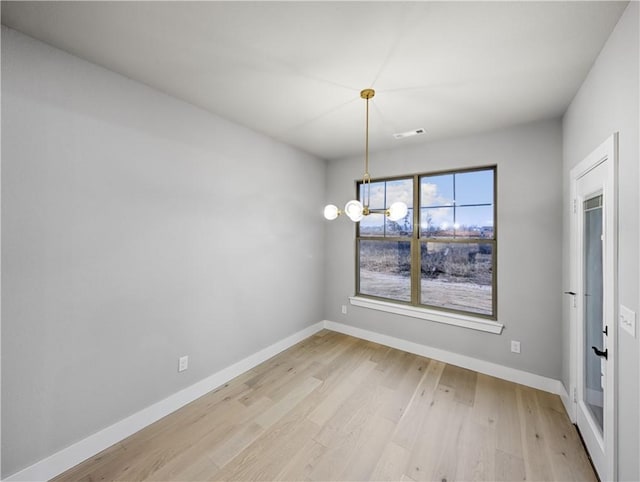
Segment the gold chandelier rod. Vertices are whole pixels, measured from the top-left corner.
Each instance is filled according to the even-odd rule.
[[[374,89],[369,88],[361,91],[360,96],[366,100],[366,117],[365,140],[365,171],[363,177],[363,186],[366,191],[366,202],[364,208],[365,215],[369,214],[370,198],[370,190],[371,178],[369,172],[369,100],[374,97],[375,93]]]

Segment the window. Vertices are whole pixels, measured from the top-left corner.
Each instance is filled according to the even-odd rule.
[[[382,214],[370,214],[359,223],[357,230],[356,295],[430,308],[473,315],[496,320],[496,238],[495,220],[496,206],[495,191],[496,167],[488,167],[468,170],[410,176],[371,181],[370,204],[371,209],[381,209],[396,201],[403,201],[410,207],[405,218],[396,222],[391,221]],[[364,202],[363,183],[358,183],[359,199]]]

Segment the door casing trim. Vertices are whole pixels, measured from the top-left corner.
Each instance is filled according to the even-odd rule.
[[[607,198],[605,205],[605,245],[604,249],[605,265],[611,267],[604,272],[605,281],[605,313],[610,329],[609,344],[612,355],[611,372],[606,375],[611,378],[611,389],[606,392],[608,410],[605,414],[605,425],[604,438],[606,445],[605,457],[606,473],[602,475],[603,480],[617,480],[617,395],[618,391],[617,378],[617,358],[618,336],[617,324],[618,288],[618,178],[618,135],[616,131],[581,162],[570,170],[570,291],[580,294],[582,289],[579,285],[578,275],[579,257],[581,250],[578,245],[579,239],[577,233],[580,209],[576,204],[578,179],[607,160],[607,181],[604,187]],[[578,347],[578,337],[582,334],[578,327],[578,303],[574,303],[570,308],[570,392],[572,396],[569,413],[573,422],[577,424],[578,400],[577,394],[578,380],[578,357],[581,353]]]

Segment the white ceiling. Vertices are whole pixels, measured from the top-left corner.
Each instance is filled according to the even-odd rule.
[[[628,2],[241,2],[18,2],[2,2],[2,23],[48,43],[328,160],[361,153],[364,146],[364,101],[358,96],[361,88],[376,88],[371,114],[371,150],[377,150],[467,134],[563,114]],[[392,133],[423,127],[428,133],[403,140],[393,140]]]

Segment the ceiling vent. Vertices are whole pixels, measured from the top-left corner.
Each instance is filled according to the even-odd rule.
[[[392,136],[396,139],[401,139],[413,136],[418,135],[424,134],[426,132],[424,128],[419,128],[414,130],[408,131],[401,133],[396,133]]]

